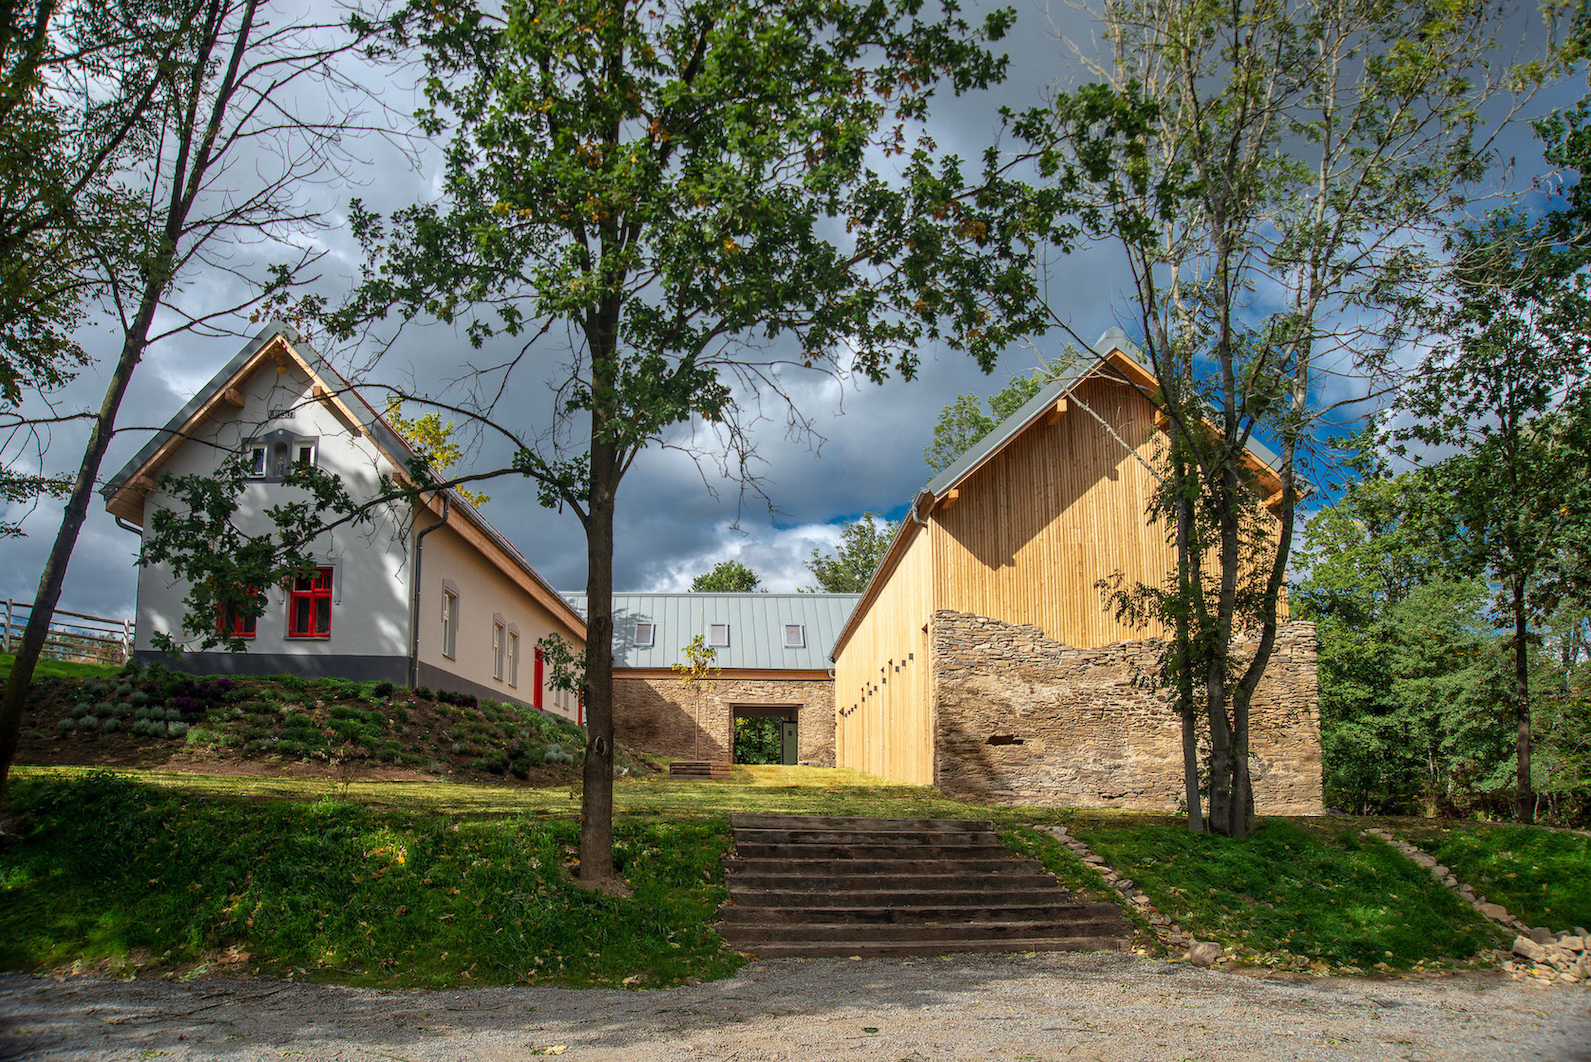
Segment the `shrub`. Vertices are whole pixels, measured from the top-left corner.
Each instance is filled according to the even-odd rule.
[[[101,701],[95,706],[94,713],[99,716],[104,717],[108,717],[114,715],[116,710],[116,705],[108,701]]]
[[[125,681],[115,687],[115,693],[119,696],[128,696],[133,692],[134,688],[131,683]]]
[[[430,701],[436,700],[436,693],[427,687],[422,686],[415,688],[415,697]]]
[[[168,737],[173,738],[180,738],[187,734],[190,728],[186,722],[178,721],[173,721],[166,724],[166,732]]]
[[[388,681],[377,681],[371,688],[371,696],[378,698],[382,698],[389,697],[394,691],[394,684]]]
[[[113,717],[105,719],[102,726],[103,733],[108,734],[112,734],[118,732],[121,728],[121,724],[119,720]]]
[[[78,717],[92,716],[94,713],[94,704],[88,701],[78,702],[74,709],[73,714]]]
[[[58,736],[63,736],[71,732],[76,725],[76,719],[72,716],[67,716],[58,720],[56,727]]]
[[[141,707],[147,705],[151,702],[151,695],[143,690],[137,690],[131,694],[129,699],[132,706]]]

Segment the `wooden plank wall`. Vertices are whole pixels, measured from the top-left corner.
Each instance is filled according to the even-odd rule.
[[[1036,425],[961,483],[955,504],[936,510],[932,537],[938,559],[936,606],[1040,627],[1052,639],[1083,648],[1165,634],[1158,624],[1143,630],[1117,621],[1094,583],[1119,570],[1131,581],[1159,582],[1175,563],[1162,524],[1148,524],[1144,512],[1157,483],[1150,472],[1126,446],[1153,466],[1161,452],[1160,434],[1154,427],[1152,406],[1125,383],[1098,378],[1082,383],[1056,424]],[[1089,409],[1109,423],[1116,437],[1104,429]]]
[[[923,630],[932,613],[933,567],[931,534],[917,533],[888,582],[841,652],[835,668],[836,764],[908,783],[932,784],[934,775],[928,636]]]

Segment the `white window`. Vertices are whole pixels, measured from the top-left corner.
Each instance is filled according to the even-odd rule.
[[[252,478],[261,478],[265,476],[267,468],[267,449],[265,445],[252,443],[247,446],[248,466],[247,475]]]
[[[710,647],[728,647],[730,643],[729,624],[710,624],[709,629],[709,636],[708,643]]]
[[[443,592],[442,621],[443,628],[442,647],[443,655],[450,659],[456,657],[456,639],[459,615],[459,598],[456,592],[445,588]]]
[[[506,635],[504,623],[494,620],[492,639],[493,665],[493,678],[500,681],[504,678],[505,671]]]
[[[650,622],[636,622],[635,627],[635,647],[653,647],[655,643],[655,624]]]
[[[296,440],[293,447],[293,464],[308,467],[314,467],[316,462],[316,444],[314,440]]]
[[[519,633],[511,629],[508,633],[508,662],[507,681],[509,686],[517,688],[517,680],[519,653]]]
[[[784,628],[784,647],[792,649],[805,648],[804,626],[800,624],[786,624]]]

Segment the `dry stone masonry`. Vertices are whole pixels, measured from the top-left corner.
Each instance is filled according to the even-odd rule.
[[[1070,849],[1084,864],[1093,868],[1130,909],[1134,910],[1146,920],[1160,943],[1169,950],[1188,947],[1190,951],[1189,961],[1195,961],[1199,965],[1208,965],[1222,958],[1223,952],[1219,944],[1201,944],[1185,936],[1181,926],[1159,911],[1145,892],[1138,888],[1133,880],[1119,875],[1106,861],[1091,850],[1087,844],[1071,834],[1065,826],[1035,825],[1033,829],[1051,836]],[[1201,948],[1203,961],[1193,959],[1193,950]],[[1207,950],[1214,947],[1213,957]]]
[[[1183,795],[1180,720],[1170,702],[1170,692],[1154,683],[1162,643],[1148,639],[1083,650],[1052,640],[1037,628],[941,609],[931,623],[937,785],[949,795],[975,801],[1176,811]],[[1280,629],[1271,663],[1251,705],[1251,747],[1257,806],[1266,814],[1321,814],[1322,785],[1314,624],[1294,621]]]
[[[1371,828],[1363,832],[1386,843],[1411,861],[1427,869],[1432,877],[1457,894],[1483,916],[1517,934],[1510,950],[1498,953],[1503,969],[1516,977],[1584,984],[1591,981],[1591,934],[1583,927],[1557,932],[1545,927],[1529,927],[1500,904],[1489,902],[1484,895],[1477,895],[1469,884],[1459,881],[1452,871],[1426,852],[1381,828]]]
[[[616,740],[644,752],[724,763],[732,758],[732,718],[736,706],[790,705],[797,722],[798,763],[831,767],[835,764],[833,681],[722,678],[709,680],[698,702],[678,679],[629,678],[614,676],[614,716]],[[698,747],[698,718],[701,731]]]

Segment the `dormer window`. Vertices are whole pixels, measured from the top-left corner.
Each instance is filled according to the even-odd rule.
[[[642,621],[635,624],[634,639],[635,646],[639,648],[649,648],[655,646],[655,623]]]
[[[730,629],[728,624],[710,624],[709,629],[709,638],[708,643],[710,647],[721,648],[730,646]]]
[[[805,648],[804,626],[800,624],[786,624],[784,628],[784,647],[788,649],[800,649]]]

